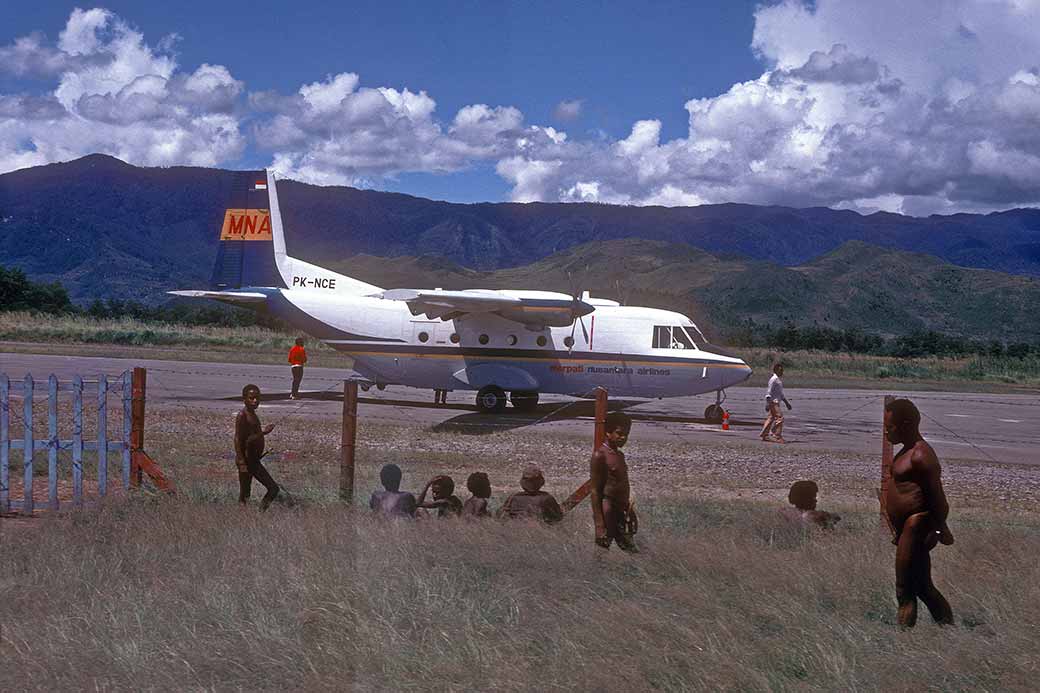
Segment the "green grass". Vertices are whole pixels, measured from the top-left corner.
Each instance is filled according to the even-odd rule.
[[[817,351],[779,352],[767,349],[754,348],[750,349],[733,349],[756,370],[755,377],[765,383],[774,361],[781,360],[792,377],[802,383],[804,375],[815,381],[854,379],[871,381],[877,387],[883,382],[994,385],[1017,385],[1030,388],[1040,387],[1040,356],[1034,355],[1021,358],[1002,356],[923,357],[903,358]]]
[[[11,341],[77,344],[109,344],[125,346],[185,346],[239,348],[262,350],[281,348],[295,336],[260,327],[246,327],[230,328],[143,322],[131,319],[98,319],[82,316],[64,316],[15,312],[0,313],[0,340]]]
[[[915,632],[901,632],[895,627],[891,545],[879,536],[875,514],[846,512],[842,528],[830,535],[806,534],[780,523],[774,510],[760,505],[664,495],[644,504],[639,556],[594,548],[585,507],[554,528],[519,523],[434,521],[383,523],[335,504],[312,500],[292,509],[277,505],[267,514],[238,510],[223,491],[199,483],[185,487],[179,498],[133,498],[92,511],[40,519],[34,527],[6,535],[0,573],[1,689],[109,689],[568,690],[1030,690],[1038,664],[1034,624],[1040,621],[1040,534],[1035,526],[1015,529],[985,523],[934,554],[936,581],[953,605],[959,626],[941,630],[924,617]]]

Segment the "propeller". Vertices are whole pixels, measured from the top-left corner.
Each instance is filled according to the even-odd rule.
[[[581,291],[580,286],[573,283],[571,272],[568,270],[568,279],[572,289],[573,304],[572,311],[573,320],[568,351],[572,351],[575,343],[574,336],[577,325],[580,324],[582,329],[584,340],[587,345],[589,342],[589,334],[583,320],[583,316],[588,314],[595,309],[589,310],[590,306],[585,301],[590,298],[590,291]],[[589,267],[586,263],[584,275],[587,275]]]

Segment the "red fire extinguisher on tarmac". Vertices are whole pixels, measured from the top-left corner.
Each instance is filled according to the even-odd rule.
[[[730,430],[729,425],[729,415],[728,411],[724,410],[722,417],[722,430],[726,431]]]

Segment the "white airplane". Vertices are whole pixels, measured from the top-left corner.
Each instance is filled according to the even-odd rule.
[[[484,412],[501,412],[509,399],[515,408],[530,411],[538,402],[539,392],[586,396],[601,385],[614,397],[663,398],[717,392],[716,402],[705,410],[707,420],[721,419],[722,391],[749,378],[753,370],[742,360],[707,342],[693,321],[679,313],[646,307],[622,306],[616,301],[544,291],[492,290],[384,289],[288,256],[274,175],[269,171],[244,192],[246,207],[226,210],[211,290],[170,291],[173,295],[206,298],[265,311],[352,357],[354,370],[382,389],[391,384],[439,390],[475,390],[477,407]]]

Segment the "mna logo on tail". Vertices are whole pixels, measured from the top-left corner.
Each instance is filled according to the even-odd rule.
[[[229,240],[242,240],[269,241],[273,240],[269,209],[226,209],[220,236],[220,241]]]

